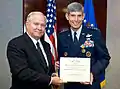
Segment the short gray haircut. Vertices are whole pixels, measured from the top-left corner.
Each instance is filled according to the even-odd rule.
[[[83,7],[81,3],[75,2],[70,3],[67,7],[67,13],[73,12],[77,12],[82,11],[83,13]]]
[[[27,17],[27,21],[26,19],[27,22],[30,21],[31,17],[34,15],[43,15],[45,18],[46,19],[45,15],[41,12],[37,11],[32,11],[34,12],[30,12]]]

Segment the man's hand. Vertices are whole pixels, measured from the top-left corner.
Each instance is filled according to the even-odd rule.
[[[94,74],[90,73],[90,82],[79,82],[82,84],[88,85],[88,84],[92,85],[93,81],[93,75]]]
[[[54,76],[58,77],[58,73],[52,73],[52,77],[56,77]]]
[[[50,83],[53,85],[60,86],[63,82],[59,77],[55,76],[53,77],[51,77],[52,82]]]
[[[55,64],[55,70],[58,70],[60,66],[59,63],[59,61],[56,61]]]
[[[91,72],[90,82],[91,86],[93,82],[93,74]]]

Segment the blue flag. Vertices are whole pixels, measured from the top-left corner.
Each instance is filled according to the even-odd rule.
[[[93,5],[92,0],[84,0],[84,11],[85,15],[84,22],[85,25],[93,27],[97,27],[97,26],[94,13],[94,9]]]
[[[97,28],[97,25],[94,12],[94,8],[92,0],[84,0],[84,14],[85,12],[84,25],[87,26],[93,27]],[[102,74],[100,76],[100,83],[101,81],[100,85],[102,89],[106,84],[105,76],[106,75]]]

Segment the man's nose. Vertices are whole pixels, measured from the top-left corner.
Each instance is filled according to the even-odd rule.
[[[39,29],[42,29],[42,26],[40,24],[36,27]]]
[[[76,15],[75,20],[76,21],[78,21],[78,17]]]

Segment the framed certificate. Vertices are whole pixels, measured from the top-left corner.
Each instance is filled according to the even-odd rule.
[[[70,57],[61,57],[60,60],[60,77],[63,81],[64,82],[90,82],[90,58],[84,58]]]

